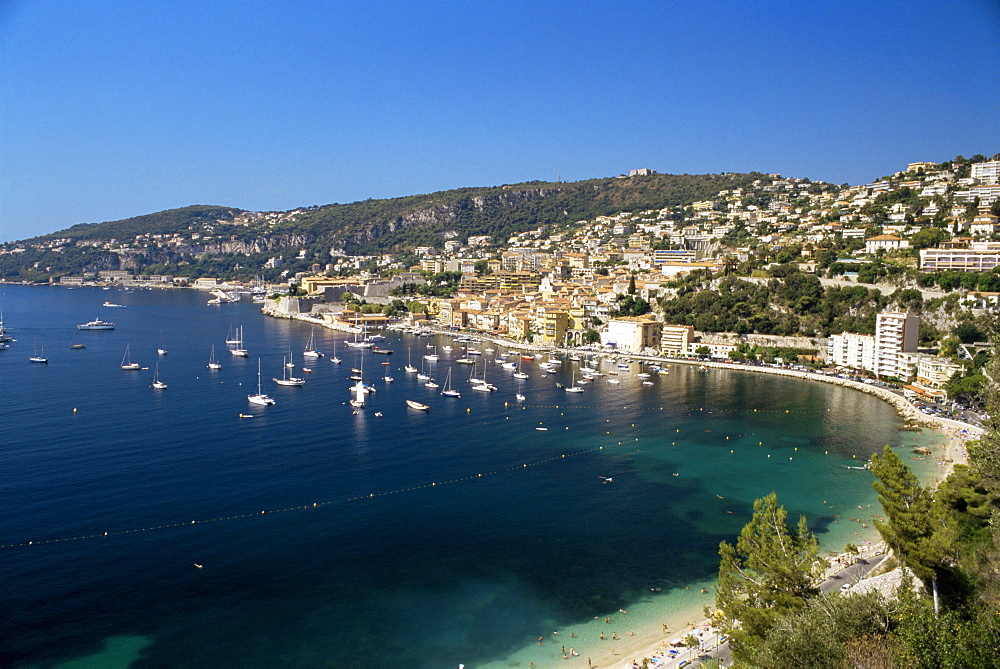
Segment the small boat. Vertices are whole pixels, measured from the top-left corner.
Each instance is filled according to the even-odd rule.
[[[207,366],[208,369],[213,370],[218,370],[222,368],[221,364],[216,361],[215,354],[215,348],[213,343],[211,348],[210,357]]]
[[[163,342],[162,331],[160,334],[160,341],[159,346],[157,349],[157,353],[159,356],[163,356],[167,354],[167,350],[163,346]]]
[[[336,355],[336,340],[333,343],[333,353],[330,359],[331,364],[339,364],[343,361]]]
[[[80,343],[78,337],[78,333],[73,344],[71,344],[70,349],[74,349],[78,350],[87,348],[84,344]],[[5,347],[5,345],[2,347],[1,348]]]
[[[261,391],[261,380],[260,359],[258,359],[258,386],[256,394],[248,395],[248,402],[263,406],[275,404],[275,400]]]
[[[77,325],[77,330],[113,330],[116,325],[112,322],[107,322],[103,321],[96,317],[94,320],[86,323]]]
[[[648,381],[648,380],[642,382],[642,385],[650,386],[654,385],[652,381]]]
[[[404,370],[408,373],[416,373],[418,370],[412,364],[410,353],[408,349],[408,362],[406,366],[404,366]]]
[[[471,365],[475,364],[475,361],[469,358],[465,357],[458,359],[455,362],[458,364]]]
[[[436,347],[434,347],[434,352],[423,356],[427,361],[434,362],[440,359],[436,351]]]
[[[315,334],[314,332],[315,328],[313,328],[303,354],[304,357],[311,358],[318,358],[323,357],[323,354],[315,349]]]
[[[649,379],[651,375],[648,373],[642,372],[636,374],[636,377],[642,379]]]
[[[158,373],[158,362],[154,368],[154,379],[151,385],[154,389],[167,389],[167,384],[159,380]]]
[[[280,386],[302,386],[305,382],[304,378],[289,376],[289,368],[283,359],[283,376],[281,379],[275,378],[271,379]]]
[[[127,344],[123,357],[122,361],[120,365],[122,370],[141,370],[141,365],[136,362],[132,362],[130,358],[130,345]]]
[[[375,345],[372,350],[373,353],[385,355],[392,355],[394,350],[388,349],[382,349]]]
[[[427,381],[424,385],[429,388],[434,389],[438,388],[441,386],[435,382],[433,378]]]
[[[412,400],[406,400],[407,406],[413,409],[421,411],[428,411],[430,407],[428,405]]]
[[[620,380],[617,378],[610,378],[606,381],[610,384],[616,384],[614,385],[620,384]]]
[[[525,401],[526,399],[525,395],[519,393],[515,395],[516,402],[517,401]]]

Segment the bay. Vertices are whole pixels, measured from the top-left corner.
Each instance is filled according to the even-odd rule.
[[[670,607],[711,601],[688,586],[709,582],[716,570],[718,541],[732,540],[749,517],[753,500],[773,490],[794,518],[802,512],[831,549],[860,536],[860,524],[846,518],[871,514],[871,474],[846,468],[886,445],[929,439],[928,435],[899,432],[901,423],[888,404],[837,386],[758,374],[672,365],[648,387],[635,376],[636,364],[594,381],[574,396],[555,385],[572,383],[574,362],[566,361],[555,376],[525,362],[530,378],[520,383],[487,352],[483,357],[494,394],[470,391],[459,345],[447,338],[391,335],[380,345],[396,352],[384,357],[344,346],[345,334],[316,327],[317,348],[328,356],[313,362],[301,389],[274,385],[290,349],[299,368],[311,325],[265,317],[250,302],[206,307],[206,294],[188,290],[134,291],[3,286],[0,299],[4,322],[18,340],[0,355],[0,473],[0,666],[266,667],[508,666],[537,655],[536,664],[558,657],[553,644],[535,648],[536,637],[625,609],[634,613],[629,625],[649,624]],[[416,365],[434,345],[441,358],[428,366],[440,384],[450,367],[462,398],[444,398],[402,370],[409,354]],[[357,415],[347,404],[350,367],[361,367],[376,391]],[[256,391],[258,358],[274,407],[251,406],[246,395]],[[227,333],[242,325],[249,358],[231,357],[224,346]],[[117,323],[114,332],[76,332],[75,325],[97,317]],[[145,370],[130,373],[118,367],[126,347]],[[205,368],[212,345],[224,368],[215,372]],[[47,366],[27,362],[36,345],[49,359]],[[430,404],[426,413],[406,408],[406,398]],[[155,364],[166,390],[150,388]],[[328,361],[335,345],[342,366]],[[77,336],[87,349],[70,350]],[[386,366],[396,382],[381,380]]]

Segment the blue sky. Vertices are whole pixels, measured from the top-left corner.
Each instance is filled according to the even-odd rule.
[[[852,2],[716,1],[549,2],[421,1],[380,2],[211,0],[142,2],[87,0],[1,0],[0,5],[0,242],[55,231],[77,223],[113,220],[191,204],[218,204],[260,211],[532,180],[577,180],[615,175],[642,166],[673,174],[756,170],[860,184],[904,167],[907,162],[1000,152],[1000,4],[988,0]]]

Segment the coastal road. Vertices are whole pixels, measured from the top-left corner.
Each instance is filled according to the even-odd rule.
[[[845,584],[852,586],[856,584],[885,559],[886,555],[882,554],[868,557],[860,557],[855,564],[848,566],[832,575],[820,584],[819,588],[821,592],[829,592],[840,589]]]

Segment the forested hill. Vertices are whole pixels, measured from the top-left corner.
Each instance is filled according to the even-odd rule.
[[[470,235],[489,235],[497,246],[505,243],[511,235],[546,226],[570,225],[603,215],[675,208],[676,219],[684,218],[681,208],[700,200],[715,199],[719,191],[741,188],[748,193],[748,204],[767,205],[755,199],[775,179],[763,173],[702,175],[652,175],[596,179],[570,183],[531,182],[490,187],[473,187],[381,200],[372,199],[346,204],[313,205],[283,212],[256,212],[221,206],[195,205],[116,221],[78,225],[29,240],[5,244],[0,250],[0,279],[11,281],[49,281],[62,276],[106,270],[127,270],[133,273],[236,278],[266,274],[265,264],[284,272],[305,270],[313,263],[326,264],[333,255],[406,254],[419,245],[441,250],[446,240],[465,242]],[[820,190],[829,186],[817,181],[812,186]]]
[[[628,211],[639,211],[687,204],[715,196],[720,190],[750,186],[755,181],[771,182],[769,175],[728,173],[719,175],[653,175],[638,177],[596,179],[570,183],[532,182],[513,185],[465,188],[382,200],[371,199],[352,203],[305,207],[287,212],[260,214],[219,206],[192,206],[103,223],[82,224],[23,242],[40,242],[55,239],[133,241],[137,235],[179,235],[209,224],[217,234],[234,234],[243,239],[265,230],[294,236],[305,235],[312,242],[322,241],[327,248],[338,247],[350,254],[367,254],[423,246],[440,246],[445,236],[461,239],[469,235],[492,235],[496,240],[543,225],[581,220]]]
[[[322,238],[350,254],[371,254],[423,246],[440,247],[443,240],[449,238],[465,239],[468,235],[490,235],[496,241],[506,240],[510,235],[550,224],[568,223],[626,211],[638,211],[688,204],[713,197],[721,190],[750,186],[756,180],[771,181],[767,174],[752,173],[715,175],[652,175],[639,177],[598,179],[569,183],[533,182],[495,187],[467,188],[386,200],[370,200],[348,204],[317,207],[280,227]]]

